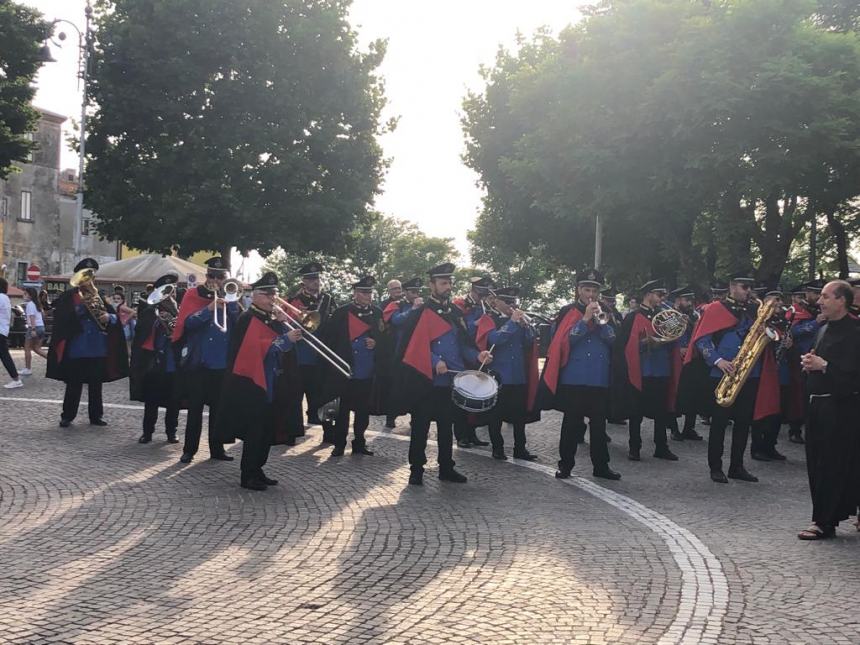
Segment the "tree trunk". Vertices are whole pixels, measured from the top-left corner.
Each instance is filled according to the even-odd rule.
[[[220,250],[220,254],[224,263],[224,265],[228,272],[230,271],[231,267],[231,256],[232,246],[228,244]]]
[[[826,213],[827,222],[836,244],[839,273],[839,279],[847,279],[849,275],[848,245],[845,227],[839,220],[835,209],[829,209]]]

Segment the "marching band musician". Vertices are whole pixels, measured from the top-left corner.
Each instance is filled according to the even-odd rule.
[[[391,279],[386,285],[388,295],[380,304],[380,308],[383,312],[389,304],[397,302],[399,303],[403,298],[403,286],[400,280],[396,279]]]
[[[470,336],[462,313],[450,300],[454,267],[453,263],[444,263],[429,270],[430,298],[408,319],[395,363],[392,399],[398,413],[411,412],[411,436],[409,452],[410,473],[409,484],[422,486],[426,452],[426,446],[430,423],[436,421],[440,480],[461,483],[468,479],[454,469],[455,463],[452,456],[453,424],[466,414],[452,402],[452,373],[465,369],[467,364],[478,365],[481,361],[492,362],[492,355],[487,351],[479,351]]]
[[[766,347],[762,355],[751,370],[749,377],[731,407],[713,406],[708,449],[708,459],[712,482],[728,483],[722,464],[724,436],[729,420],[733,419],[731,454],[728,477],[749,482],[759,481],[744,468],[744,458],[750,426],[754,419],[763,418],[779,412],[779,391],[778,376],[772,348]],[[684,360],[688,363],[700,357],[710,368],[711,383],[709,387],[712,393],[716,388],[723,374],[734,373],[736,367],[733,362],[756,318],[758,307],[749,302],[753,279],[738,271],[729,281],[729,295],[724,300],[711,303],[705,309],[694,331],[690,346]]]
[[[683,335],[678,339],[679,353],[682,359],[687,353],[694,326],[700,314],[696,310],[694,306],[695,290],[691,287],[683,287],[668,293],[667,302],[675,309],[688,317],[687,327]],[[680,408],[674,411],[684,415],[684,428],[679,432],[677,417],[673,413],[669,417],[669,425],[672,439],[677,441],[688,440],[700,441],[704,438],[696,432],[695,427],[697,413],[695,409],[680,410]]]
[[[67,428],[77,415],[84,383],[88,385],[88,410],[90,425],[105,426],[102,393],[102,384],[124,378],[128,375],[127,346],[119,319],[112,306],[105,301],[95,287],[94,276],[100,267],[94,258],[84,258],[75,267],[73,280],[87,270],[93,272],[92,276],[69,288],[54,301],[54,319],[45,377],[65,382],[65,391],[59,427]]]
[[[133,339],[130,372],[130,399],[144,402],[143,432],[138,441],[143,444],[151,442],[158,416],[159,407],[165,407],[165,426],[168,443],[178,443],[176,436],[180,406],[177,396],[174,378],[178,361],[171,337],[178,310],[172,295],[168,295],[163,300],[142,310]],[[154,291],[166,285],[175,285],[179,277],[174,274],[166,274],[154,282]]]
[[[271,445],[286,443],[286,433],[278,434],[277,428],[284,426],[276,418],[278,414],[286,412],[286,406],[277,401],[277,392],[287,389],[279,386],[279,380],[297,378],[295,363],[281,360],[281,355],[292,351],[304,332],[300,329],[290,329],[284,322],[289,315],[274,306],[278,291],[278,280],[276,274],[267,271],[259,280],[251,285],[253,291],[251,307],[238,316],[230,340],[229,356],[225,372],[223,396],[220,401],[216,431],[217,441],[233,443],[236,439],[243,439],[240,486],[259,492],[278,484],[277,480],[267,477],[263,469],[267,461]],[[292,365],[293,369],[283,370],[282,365]]]
[[[614,480],[621,479],[620,474],[610,469],[606,433],[610,376],[610,353],[617,334],[611,324],[600,324],[597,318],[600,308],[597,301],[604,277],[596,269],[586,269],[577,276],[577,301],[562,308],[556,316],[546,360],[540,381],[538,402],[540,409],[555,409],[564,413],[560,436],[558,469],[555,478],[568,479],[574,466],[580,428],[584,426],[584,418],[589,417],[590,453],[594,476]]]
[[[815,280],[795,287],[792,291],[792,309],[786,314],[791,320],[791,334],[794,346],[790,354],[790,403],[788,407],[789,439],[792,443],[803,444],[804,442],[802,430],[806,414],[806,393],[800,365],[800,357],[811,349],[821,324],[820,310],[817,304],[823,285],[822,281]]]
[[[187,402],[188,408],[183,450],[180,462],[186,464],[190,463],[198,450],[202,429],[202,418],[204,405],[209,407],[208,435],[210,459],[230,462],[234,458],[226,454],[222,443],[216,439],[215,430],[224,373],[226,368],[230,335],[240,313],[239,302],[226,303],[226,320],[222,321],[224,302],[219,295],[223,288],[227,272],[222,257],[216,256],[206,261],[207,269],[205,283],[187,291],[182,301],[172,336],[173,342],[178,345],[180,357],[178,382],[181,386],[180,397]],[[216,324],[225,322],[228,328],[224,331]]]
[[[610,288],[605,288],[600,293],[600,303],[603,310],[609,318],[609,322],[618,330],[623,322],[623,315],[617,310],[616,299],[618,294],[617,290]]]
[[[393,300],[383,307],[383,320],[388,330],[392,335],[393,346],[394,352],[399,347],[405,325],[411,314],[423,304],[423,298],[419,297],[423,281],[417,277],[409,280],[402,284],[403,297],[395,301]],[[396,415],[386,414],[385,428],[391,429],[396,426]]]
[[[529,411],[533,410],[538,381],[538,359],[537,336],[534,328],[525,322],[524,313],[516,307],[519,287],[506,287],[495,290],[492,308],[478,320],[476,342],[478,348],[483,351],[493,346],[494,370],[500,382],[496,405],[490,412],[489,431],[492,447],[492,455],[495,459],[506,460],[503,438],[501,432],[503,422],[512,423],[514,440],[513,458],[532,461],[538,459],[526,449],[525,424],[538,419],[529,416]]]
[[[628,419],[629,437],[629,460],[640,461],[641,441],[641,424],[644,417],[653,419],[655,451],[654,458],[677,461],[677,457],[668,447],[667,432],[670,416],[669,401],[674,401],[677,382],[680,370],[680,350],[677,341],[663,342],[654,335],[652,320],[662,309],[661,302],[667,291],[661,280],[651,280],[639,288],[642,298],[638,310],[628,314],[618,335],[613,354],[613,405],[617,408],[613,416]]]
[[[384,327],[381,310],[372,304],[372,295],[376,280],[371,276],[364,276],[352,285],[353,300],[335,311],[319,332],[319,338],[350,366],[353,374],[348,379],[335,369],[327,365],[321,366],[324,374],[321,397],[324,403],[340,397],[340,404],[334,426],[334,447],[331,455],[335,457],[344,455],[349,427],[350,413],[354,414],[353,429],[352,455],[374,455],[367,447],[365,435],[371,413],[376,414],[381,406],[377,399],[379,389],[374,390],[374,379],[378,373],[377,366],[384,366],[385,360],[376,353]]]
[[[295,442],[294,438],[305,434],[303,421],[302,404],[306,397],[307,403],[307,422],[314,425],[320,424],[323,428],[323,443],[334,443],[334,425],[329,421],[319,419],[318,410],[324,402],[320,400],[321,377],[320,372],[320,359],[307,342],[297,344],[295,353],[300,377],[294,400],[291,402],[290,425],[291,444]],[[321,276],[324,272],[324,266],[314,260],[299,267],[298,272],[301,279],[301,286],[287,298],[288,303],[304,312],[318,312],[321,326],[325,323],[338,306],[333,297],[321,289]]]

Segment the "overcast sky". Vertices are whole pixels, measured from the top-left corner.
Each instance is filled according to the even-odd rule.
[[[393,160],[377,205],[382,212],[415,221],[427,234],[453,238],[467,260],[466,231],[471,227],[480,206],[481,193],[475,185],[475,175],[459,160],[464,147],[459,121],[461,101],[468,89],[480,89],[479,65],[492,64],[499,44],[512,45],[518,30],[529,35],[544,24],[555,32],[580,18],[577,7],[588,3],[582,0],[437,0],[431,3],[414,0],[355,0],[350,18],[364,43],[377,38],[388,38],[388,53],[381,69],[389,102],[386,117],[394,115],[401,117],[397,130],[383,139],[384,153]],[[77,53],[72,43],[76,36],[66,40],[62,49],[53,51],[58,62],[46,65],[40,73],[36,101],[39,106],[78,119],[81,92],[76,80]],[[47,18],[65,18],[83,27],[85,0],[22,0],[43,12]],[[66,167],[78,167],[75,154],[67,151],[62,161]]]

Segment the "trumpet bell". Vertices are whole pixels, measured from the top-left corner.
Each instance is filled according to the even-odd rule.
[[[91,268],[85,268],[78,271],[70,278],[69,283],[71,287],[78,287],[82,285],[93,281],[95,276],[95,271]]]
[[[310,332],[315,332],[319,327],[322,320],[318,311],[310,311],[303,314],[300,320],[301,325]]]
[[[223,298],[225,302],[235,302],[240,299],[242,291],[242,286],[236,279],[231,279],[224,282],[223,286],[224,296]]]
[[[153,290],[153,291],[147,298],[147,305],[156,305],[158,304],[175,293],[175,286],[172,284],[165,284]]]

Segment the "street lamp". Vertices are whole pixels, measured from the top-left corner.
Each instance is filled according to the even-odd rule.
[[[92,33],[91,24],[93,11],[89,0],[87,0],[85,10],[85,28],[83,32],[71,21],[63,19],[56,19],[51,22],[51,34],[56,25],[63,23],[73,28],[79,37],[79,77],[83,85],[81,109],[78,178],[76,200],[76,209],[74,227],[74,252],[76,261],[80,253],[80,244],[83,213],[84,173],[88,93],[88,67]],[[55,62],[47,43],[40,49],[41,59],[46,62]],[[57,36],[61,42],[67,38],[65,32],[60,32]],[[60,48],[60,43],[53,43]]]

